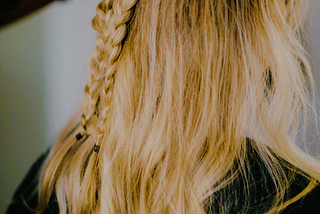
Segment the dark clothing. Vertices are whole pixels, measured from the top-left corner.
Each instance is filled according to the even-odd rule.
[[[42,154],[36,161],[32,166],[27,174],[15,192],[9,205],[7,209],[6,214],[33,214],[36,213],[32,211],[28,208],[36,208],[38,201],[38,188],[40,172],[42,166],[45,160],[49,153],[49,149],[48,151]],[[48,207],[43,214],[58,214],[59,210],[58,203],[54,194],[53,194],[49,202]]]
[[[206,214],[221,213],[236,214],[240,213],[261,214],[267,212],[271,206],[276,192],[276,187],[267,169],[265,164],[256,150],[255,147],[248,143],[247,154],[248,160],[245,167],[230,184],[213,195],[210,201],[210,197],[205,205]],[[282,214],[320,214],[320,185],[318,185],[307,195],[296,202],[290,205],[280,212]],[[309,179],[301,173],[294,173],[287,168],[292,165],[280,158],[278,158],[279,162],[283,167],[288,176],[292,175],[293,180],[285,195],[285,201],[291,199],[297,195],[309,185]],[[247,175],[247,182],[243,179],[242,175]],[[250,193],[246,201],[246,193]]]
[[[239,179],[235,179],[231,184],[216,193],[212,198],[207,200],[204,206],[206,211],[208,214],[219,213],[226,211],[231,214],[245,213],[256,214],[264,213],[268,207],[272,202],[273,197],[275,193],[275,186],[266,168],[266,167],[253,147],[248,149],[249,158],[247,170],[251,172],[247,178],[248,182],[246,186],[243,178],[242,180],[239,174]],[[24,202],[30,207],[32,208],[36,207],[38,199],[38,192],[39,172],[43,163],[49,152],[49,151],[40,156],[36,162],[33,165],[14,194],[11,204],[7,208],[6,214],[32,214],[34,213],[27,208]],[[281,214],[320,214],[320,184],[307,195],[298,201],[292,204],[282,211]],[[292,198],[303,190],[308,185],[309,181],[306,177],[300,174],[296,174],[295,178],[287,192],[285,198],[288,199]],[[49,202],[48,207],[43,214],[59,214],[59,209],[55,194],[53,194]],[[250,200],[248,201],[244,200],[246,192],[250,192]]]

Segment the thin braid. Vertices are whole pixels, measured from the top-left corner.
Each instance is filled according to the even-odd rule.
[[[138,1],[136,0],[123,0],[121,1],[114,1],[113,6],[113,10],[114,14],[111,18],[110,23],[109,33],[110,37],[108,40],[107,47],[109,52],[109,56],[107,65],[106,69],[105,80],[103,83],[103,87],[102,94],[99,96],[103,99],[103,103],[107,103],[107,106],[101,109],[100,114],[100,118],[98,130],[99,130],[98,139],[95,147],[100,147],[101,142],[104,135],[104,131],[103,129],[105,122],[108,117],[110,109],[110,105],[112,97],[112,92],[115,81],[116,75],[116,62],[119,57],[122,50],[123,43],[128,31],[127,23],[130,21],[133,16],[135,6]]]
[[[88,104],[81,117],[82,132],[77,135],[78,140],[88,134],[87,131],[88,125],[92,124],[94,131],[97,135],[96,143],[94,149],[98,153],[104,133],[103,126],[108,116],[110,109],[110,104],[112,96],[112,90],[115,82],[116,70],[116,64],[121,52],[124,38],[127,34],[127,24],[132,17],[137,0],[107,0],[101,2],[97,7],[97,15],[93,20],[93,27],[99,32],[97,38],[97,44],[94,52],[89,62],[89,65],[91,72],[89,81],[85,88],[85,92]],[[108,104],[101,109],[98,108],[100,102]]]
[[[89,65],[90,73],[89,80],[84,89],[86,106],[84,106],[83,112],[81,116],[81,123],[82,130],[76,137],[78,141],[84,136],[88,134],[87,129],[91,120],[97,113],[97,107],[99,100],[99,89],[101,88],[104,78],[103,61],[106,56],[106,51],[104,50],[109,37],[108,32],[108,24],[113,13],[112,6],[114,0],[104,0],[99,3],[97,7],[97,14],[92,21],[92,25],[94,29],[98,32],[96,40],[97,43],[93,53],[89,61]]]

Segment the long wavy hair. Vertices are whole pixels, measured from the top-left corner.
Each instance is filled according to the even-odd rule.
[[[52,148],[41,173],[38,212],[44,211],[52,193],[56,194],[61,213],[204,213],[204,203],[218,191],[240,177],[245,180],[250,176],[250,170],[245,170],[248,158],[247,150],[249,138],[271,177],[277,192],[265,213],[277,213],[312,190],[320,179],[320,163],[297,148],[297,138],[306,126],[306,122],[313,110],[314,96],[313,81],[306,52],[301,44],[301,29],[307,9],[307,2],[302,0],[104,0],[97,6],[97,14],[93,21],[93,26],[97,31],[97,44],[89,62],[90,77],[85,89],[85,98],[81,108],[62,131]],[[285,200],[285,192],[292,180],[281,162],[280,158],[291,164],[290,171],[303,174],[310,182],[303,191],[292,199]],[[244,201],[251,197],[249,191]]]

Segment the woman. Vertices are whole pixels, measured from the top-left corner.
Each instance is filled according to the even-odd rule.
[[[41,157],[17,191],[7,213],[23,213],[24,202],[40,213],[320,213],[319,163],[297,148],[297,136],[305,126],[309,110],[313,108],[313,82],[305,52],[300,42],[299,33],[306,11],[306,1],[297,0],[105,0],[97,6],[97,15],[93,20],[93,27],[98,31],[96,47],[89,63],[90,78],[85,88],[86,97],[80,110],[64,129],[48,154]],[[38,192],[33,190],[38,184],[36,173],[41,167],[38,201]]]

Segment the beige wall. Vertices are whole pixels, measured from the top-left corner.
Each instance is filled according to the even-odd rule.
[[[50,144],[79,104],[83,96],[83,90],[87,77],[87,62],[93,48],[95,33],[90,27],[91,19],[94,15],[98,0],[91,1],[83,0],[75,0],[70,2],[60,3],[54,3],[37,13],[21,21],[0,30],[0,134],[1,138],[0,161],[0,169],[1,173],[0,180],[0,213],[3,213],[13,192],[36,157]],[[310,48],[316,65],[320,55],[320,9],[313,5],[308,24],[308,31],[312,40]],[[320,70],[315,74],[320,90]]]

